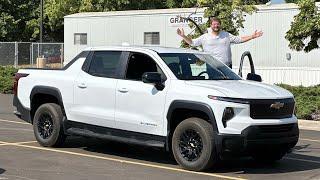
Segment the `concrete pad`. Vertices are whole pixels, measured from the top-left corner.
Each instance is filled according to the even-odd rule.
[[[300,129],[311,130],[316,131],[320,131],[320,121],[304,120],[299,119],[298,122],[299,123],[299,127]]]

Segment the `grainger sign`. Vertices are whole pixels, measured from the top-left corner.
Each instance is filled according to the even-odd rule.
[[[178,15],[176,16],[169,16],[168,18],[168,22],[169,26],[181,27],[182,26],[188,26],[188,25],[190,22],[186,19],[185,18],[189,16]],[[199,24],[203,24],[206,23],[207,19],[208,18],[204,18],[203,15],[193,15],[189,18],[192,19],[195,23]]]

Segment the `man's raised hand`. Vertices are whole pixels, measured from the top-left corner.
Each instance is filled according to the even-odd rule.
[[[183,28],[178,28],[177,30],[177,34],[181,36],[185,36]]]

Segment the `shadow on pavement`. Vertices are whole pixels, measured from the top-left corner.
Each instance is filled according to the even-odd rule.
[[[137,145],[133,145],[116,142],[92,138],[76,137],[68,137],[66,142],[63,148],[81,148],[87,151],[92,152],[105,154],[109,155],[118,156],[117,158],[131,158],[129,159],[148,161],[150,162],[167,164],[173,165],[177,165],[173,157],[170,153],[165,152],[163,148],[158,148],[146,147]]]
[[[0,174],[2,174],[7,170],[5,170],[1,168],[0,169]]]
[[[260,163],[250,158],[242,158],[238,160],[230,160],[222,162],[219,167],[215,168],[212,172],[219,173],[234,172],[237,174],[275,174],[304,171],[313,170],[320,169],[320,156],[316,156],[300,154],[306,152],[310,152],[315,149],[320,149],[320,148],[312,148],[310,144],[306,144],[297,146],[293,150],[293,152],[288,154],[281,160],[270,164]]]
[[[209,171],[213,173],[228,173],[232,172],[238,174],[274,174],[303,171],[319,169],[320,172],[320,157],[300,154],[304,152],[310,152],[312,149],[310,144],[296,146],[292,153],[288,154],[281,160],[271,164],[265,164],[254,161],[253,159],[248,157],[240,158],[234,158],[230,160],[225,160],[219,163],[217,167]],[[87,151],[109,155],[116,156],[117,159],[128,158],[136,160],[141,160],[146,161],[152,163],[159,163],[164,165],[164,166],[168,165],[172,166],[177,164],[172,155],[159,148],[144,147],[136,145],[131,145],[115,142],[90,138],[77,137],[73,137],[68,139],[63,148],[81,148]]]
[[[320,171],[320,164],[319,157],[291,153],[290,155],[286,156],[281,160],[271,164],[265,164],[257,162],[250,158],[243,158],[239,160],[232,160],[224,161],[220,164],[221,165],[210,172],[221,173],[225,173],[234,172],[237,174],[276,174],[294,172],[313,170],[319,169]],[[313,159],[313,161],[319,161],[317,162],[308,162],[304,161],[294,160],[292,159]]]

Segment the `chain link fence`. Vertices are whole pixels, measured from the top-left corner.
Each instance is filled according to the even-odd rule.
[[[17,51],[16,46],[17,46],[16,43],[12,42],[4,42],[0,43],[0,65],[16,65],[17,62],[14,60],[17,59],[16,54],[17,54],[16,51]]]
[[[63,65],[63,55],[64,57],[63,50],[64,46],[63,43],[43,43],[21,42],[0,42],[0,66],[6,66],[11,65],[15,67],[38,67],[38,63],[40,57],[45,62],[43,68],[61,68]]]
[[[32,43],[31,48],[31,64],[34,66],[36,66],[37,60],[39,58],[44,58],[46,62],[46,66],[53,68],[61,68],[63,64],[63,55],[64,57],[63,51],[63,47],[64,49],[63,43]]]

